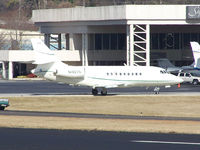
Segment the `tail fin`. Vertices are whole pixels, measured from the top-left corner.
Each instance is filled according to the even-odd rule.
[[[193,54],[194,60],[194,67],[196,68],[200,68],[200,47],[199,43],[195,42],[190,42]]]
[[[172,67],[172,68],[175,67],[169,60],[165,58],[160,58],[162,59],[157,59],[158,65],[159,67],[167,69],[167,68]]]
[[[32,44],[34,52],[35,52],[35,59],[34,64],[43,64],[50,63],[58,61],[58,60],[55,55],[42,41],[42,40],[34,38],[35,39],[31,39]]]

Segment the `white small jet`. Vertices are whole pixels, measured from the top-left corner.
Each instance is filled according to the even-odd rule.
[[[166,69],[167,72],[179,72],[185,70],[193,70],[198,69],[199,71],[200,67],[200,47],[199,43],[195,42],[190,42],[191,47],[194,60],[194,61],[191,65],[187,66],[177,67],[174,65],[166,58],[157,59],[158,65],[160,67]]]
[[[31,72],[40,77],[46,78],[46,79],[65,83],[70,85],[87,86],[92,87],[92,94],[97,96],[99,87],[102,95],[107,95],[107,88],[122,88],[139,86],[142,87],[148,87],[152,86],[155,87],[164,86],[168,86],[181,83],[183,80],[180,78],[171,74],[169,74],[163,69],[158,67],[148,66],[150,67],[144,66],[70,66],[64,63],[57,59],[53,51],[48,48],[40,39],[31,39],[33,48],[34,49],[36,58],[34,64],[37,64],[37,67]]]

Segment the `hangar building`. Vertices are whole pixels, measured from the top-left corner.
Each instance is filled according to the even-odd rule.
[[[161,58],[167,58],[176,65],[187,65],[193,62],[193,57],[191,52],[190,41],[196,41],[200,42],[200,6],[196,5],[118,5],[114,6],[88,7],[63,8],[61,9],[51,9],[33,10],[32,21],[40,28],[40,32],[43,33],[46,45],[55,50],[56,55],[63,61],[71,65],[125,65],[156,65],[156,59]],[[24,61],[33,61],[34,58],[30,51],[24,53],[26,60],[21,57]],[[6,60],[11,63],[20,60],[15,58]],[[9,69],[10,74],[12,74],[12,69]]]

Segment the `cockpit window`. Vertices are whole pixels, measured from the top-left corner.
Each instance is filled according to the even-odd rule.
[[[164,70],[160,70],[161,75],[162,74],[166,74],[167,72]]]

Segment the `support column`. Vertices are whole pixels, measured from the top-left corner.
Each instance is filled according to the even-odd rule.
[[[84,66],[88,66],[88,34],[84,33],[82,35],[82,65]]]
[[[62,44],[61,41],[62,43],[61,35],[62,34],[58,34],[58,50],[61,50],[62,48]]]
[[[130,66],[133,66],[134,62],[134,41],[133,28],[133,24],[130,24],[130,30],[129,28],[130,32],[130,43],[129,41],[130,47]]]
[[[84,38],[84,34],[82,34],[82,66],[85,66],[85,51],[84,53],[85,49],[84,50],[85,46],[84,41],[85,43]]]
[[[6,79],[6,66],[5,62],[2,62],[2,78],[5,79]]]
[[[70,50],[69,47],[69,42],[70,44],[69,39],[69,34],[65,34],[66,43],[65,47],[66,45],[66,50]]]
[[[69,50],[75,50],[74,41],[74,37],[73,33],[70,33],[69,36]]]
[[[13,79],[13,62],[9,61],[9,62],[8,66],[9,64],[8,69],[8,79],[11,80]]]
[[[85,34],[85,66],[88,66],[88,34]]]
[[[126,43],[127,47],[126,45],[127,51],[126,57],[127,59],[126,65],[129,66],[130,66],[130,27],[128,24],[126,27]]]
[[[150,66],[150,26],[148,23],[146,26],[146,66]]]
[[[150,66],[150,25],[148,24],[144,25],[136,24],[130,24],[128,28],[130,29],[128,30],[127,28],[127,46],[130,48],[127,48],[127,63],[128,61],[130,62],[130,66],[137,65]],[[128,41],[129,38],[129,43]]]

